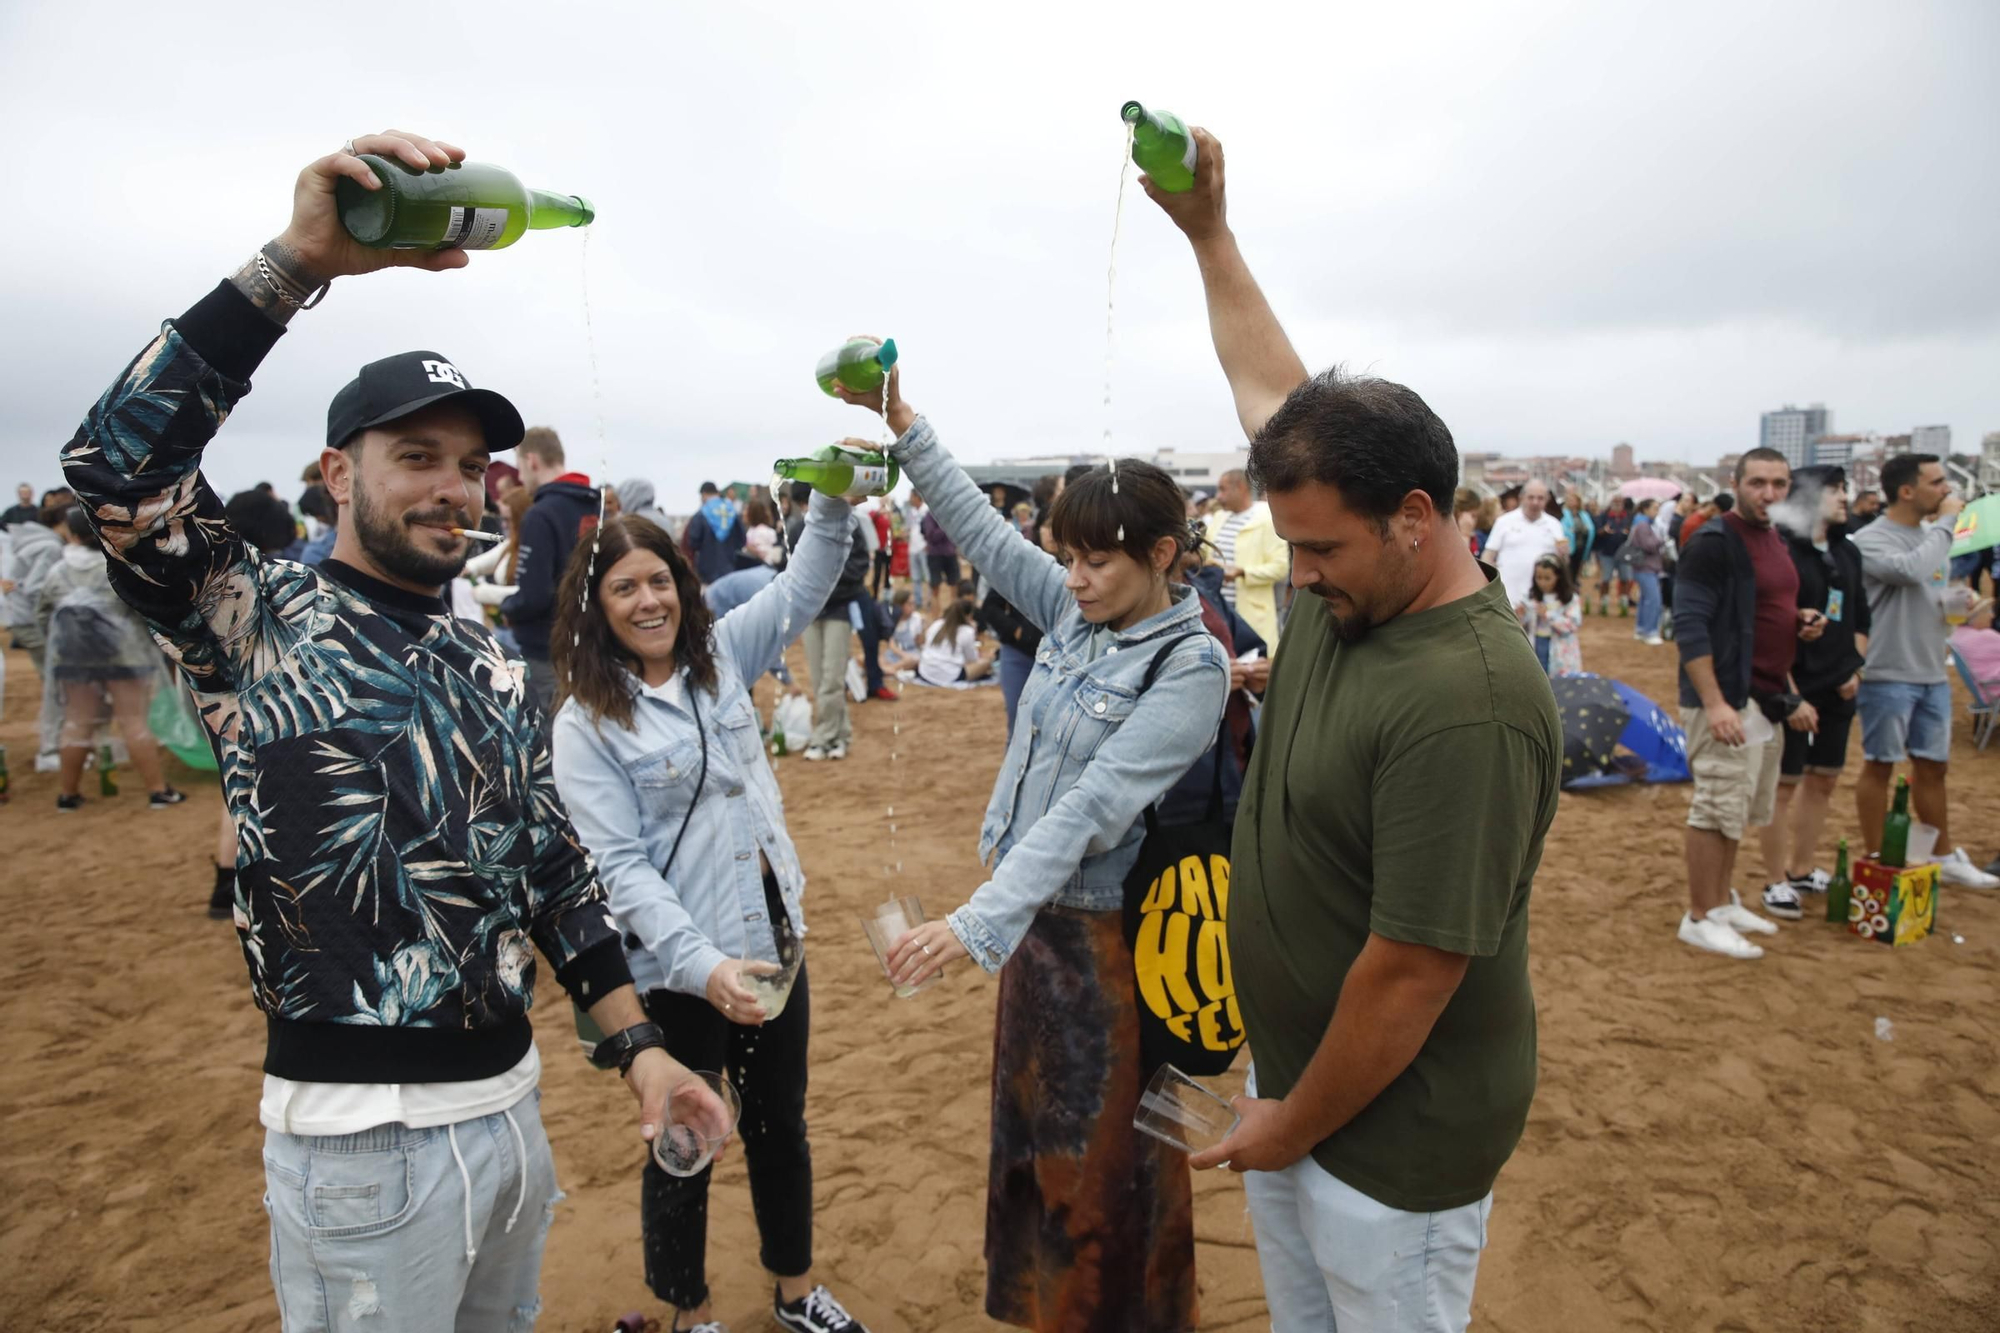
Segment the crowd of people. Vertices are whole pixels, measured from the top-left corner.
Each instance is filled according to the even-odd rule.
[[[143,347],[61,453],[66,484],[5,513],[8,624],[61,701],[61,809],[71,809],[96,727],[115,724],[158,805],[179,801],[142,733],[149,689],[188,690],[224,778],[213,912],[233,921],[268,1030],[261,1101],[273,1284],[286,1330],[329,1328],[391,1308],[405,1327],[530,1327],[556,1187],[529,1018],[539,955],[603,1037],[591,1056],[625,1078],[649,1144],[675,1123],[741,1139],[775,1321],[811,1333],[862,1328],[814,1269],[813,1170],[805,1103],[813,1021],[805,936],[811,854],[793,841],[754,688],[799,643],[814,693],[807,761],[841,761],[854,745],[849,703],[896,698],[884,675],[943,690],[1001,683],[1008,735],[977,849],[987,875],[950,914],[902,933],[884,965],[910,988],[963,961],[998,980],[985,1245],[987,1314],[1023,1328],[1193,1330],[1198,1321],[1190,1166],[1244,1172],[1273,1327],[1463,1330],[1500,1170],[1520,1139],[1537,1078],[1527,907],[1558,797],[1563,731],[1545,676],[1580,672],[1587,570],[1656,645],[1670,594],[1694,787],[1684,941],[1742,958],[1774,927],[1727,887],[1743,830],[1768,825],[1766,911],[1796,917],[1855,710],[1864,724],[1861,834],[1878,829],[1889,772],[1907,758],[1952,884],[1995,885],[1948,836],[1942,570],[1954,500],[1927,458],[1892,464],[1882,519],[1849,538],[1843,477],[1800,487],[1768,450],[1746,455],[1729,505],[1589,504],[1531,481],[1506,506],[1463,491],[1450,429],[1405,385],[1304,367],[1226,225],[1222,146],[1200,130],[1194,188],[1147,192],[1193,247],[1250,461],[1201,498],[1139,460],[1072,468],[1011,505],[981,491],[903,394],[900,365],[873,392],[836,394],[888,424],[909,500],[705,485],[678,531],[643,478],[603,487],[572,467],[559,437],[435,350],[384,356],[336,393],[296,513],[266,485],[222,502],[199,468],[251,376],[325,284],[387,267],[460,268],[461,252],[363,249],[337,223],[336,182],[376,188],[361,151],[442,167],[461,150],[399,131],[354,140],[301,172],[290,227]],[[1131,1126],[1151,1069],[1125,909],[1156,835],[1221,820],[1228,868],[1229,1029],[1255,1056],[1237,1128],[1193,1158]],[[638,1182],[645,1282],[680,1328],[720,1333],[705,1264],[711,1173],[670,1174],[649,1151]],[[1438,838],[1438,791],[1482,792]],[[743,1095],[739,1119],[694,1070],[724,1071]],[[1788,498],[1805,526],[1773,527]],[[1964,632],[1993,635],[1986,605]]]

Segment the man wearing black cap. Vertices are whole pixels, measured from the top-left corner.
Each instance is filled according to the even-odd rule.
[[[285,1328],[321,1328],[328,1308],[389,1328],[522,1328],[533,1322],[542,1246],[558,1189],[534,1094],[540,1071],[528,1020],[538,948],[609,1038],[599,1053],[621,1067],[641,1105],[641,1137],[658,1133],[670,1094],[711,1119],[722,1107],[667,1055],[637,1003],[602,888],[561,807],[522,678],[483,628],[453,616],[440,591],[462,566],[485,500],[482,477],[491,455],[522,438],[519,413],[435,351],[409,352],[372,362],[332,400],[321,470],[339,513],[333,556],[316,569],[252,552],[199,472],[204,450],[293,316],[334,278],[399,265],[441,270],[467,263],[457,251],[368,250],[346,237],[333,206],[337,179],[380,188],[358,152],[439,168],[464,153],[417,136],[389,132],[350,143],[300,173],[289,229],[154,338],[92,409],[61,458],[110,560],[111,581],[180,666],[218,743],[225,799],[239,834],[233,914],[267,1030],[262,1106],[273,1275]]]

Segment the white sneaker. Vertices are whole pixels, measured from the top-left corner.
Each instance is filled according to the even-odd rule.
[[[1797,890],[1787,881],[1778,881],[1769,884],[1764,888],[1762,896],[1764,910],[1773,916],[1788,920],[1799,920],[1802,915],[1802,906]],[[1737,901],[1733,890],[1732,901]]]
[[[1991,889],[2000,888],[2000,877],[1987,873],[1972,864],[1966,851],[1961,847],[1942,857],[1940,863],[1940,880],[1958,887],[1978,889]]]
[[[1774,935],[1778,933],[1778,926],[1773,922],[1744,907],[1737,891],[1731,889],[1728,903],[1709,911],[1709,919],[1717,919],[1739,933],[1752,933]]]
[[[827,750],[821,746],[809,745],[803,752],[803,758],[808,761],[816,762],[824,760],[828,757]]]
[[[1788,876],[1788,882],[1793,889],[1800,893],[1812,893],[1819,894],[1827,892],[1830,884],[1831,876],[1824,869],[1814,868],[1806,876]]]
[[[826,753],[826,758],[837,761],[846,759],[849,750],[845,743],[833,745]]]
[[[1678,931],[1679,940],[1703,950],[1742,960],[1754,960],[1763,956],[1763,950],[1745,939],[1716,917],[1717,909],[1698,922],[1689,915],[1684,915]]]
[[[1641,642],[1647,646],[1663,646],[1665,642],[1664,638],[1657,634],[1645,637]]]

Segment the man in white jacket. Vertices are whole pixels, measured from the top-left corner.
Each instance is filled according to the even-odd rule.
[[[1483,557],[1487,563],[1494,564],[1517,615],[1523,614],[1533,594],[1535,564],[1544,555],[1557,554],[1567,560],[1568,550],[1561,523],[1546,512],[1551,495],[1549,487],[1541,481],[1529,481],[1522,490],[1520,508],[1501,515],[1492,530]]]

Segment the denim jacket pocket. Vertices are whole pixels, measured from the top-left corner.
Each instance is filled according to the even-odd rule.
[[[1136,695],[1086,678],[1079,685],[1070,706],[1063,745],[1065,761],[1080,765],[1088,762],[1102,744],[1132,713],[1137,703]]]
[[[678,820],[686,814],[693,801],[702,763],[701,744],[696,738],[688,737],[632,762],[630,775],[644,818]]]

